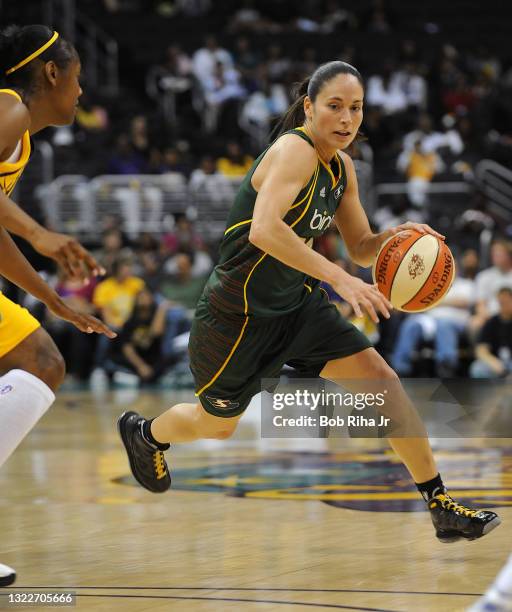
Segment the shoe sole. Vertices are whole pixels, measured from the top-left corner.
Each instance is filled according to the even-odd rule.
[[[128,441],[125,437],[121,425],[127,420],[133,416],[138,416],[136,412],[131,411],[127,411],[122,414],[119,418],[117,422],[117,428],[122,441],[128,456],[131,471],[133,476],[138,483],[145,489],[153,493],[164,493],[169,490],[170,486],[166,489],[162,490],[156,490],[148,488],[146,484],[142,482],[139,479],[136,474],[135,466],[132,460],[130,451]]]
[[[16,573],[12,574],[8,574],[10,575],[0,577],[0,588],[3,587],[7,587],[14,583],[16,580]]]
[[[466,536],[462,534],[450,535],[449,532],[442,533],[438,532],[437,531],[436,536],[441,543],[452,543],[456,542],[460,540],[473,541],[482,537],[486,535],[497,527],[501,524],[501,520],[499,516],[496,516],[495,518],[485,525],[480,535],[472,537]]]

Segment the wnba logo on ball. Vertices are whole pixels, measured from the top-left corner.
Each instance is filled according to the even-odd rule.
[[[6,385],[0,389],[0,395],[4,395],[8,393],[13,390],[13,386],[11,385]]]
[[[411,259],[409,263],[408,269],[410,277],[414,279],[424,273],[425,269],[424,261],[420,254],[414,254]]]

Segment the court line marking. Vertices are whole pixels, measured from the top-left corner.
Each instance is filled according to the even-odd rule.
[[[264,591],[289,592],[339,593],[368,594],[392,594],[415,595],[465,596],[472,596],[476,597],[484,595],[481,593],[413,591],[391,590],[363,589],[329,589],[266,587],[188,587],[168,587],[120,586],[15,586],[15,590],[27,589],[32,590],[40,589],[63,590],[93,589],[104,590],[145,590],[149,591],[156,590],[181,590],[204,591]]]

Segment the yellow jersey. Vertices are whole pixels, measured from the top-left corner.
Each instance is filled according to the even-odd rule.
[[[0,161],[0,188],[3,193],[8,196],[12,193],[17,182],[24,170],[29,160],[31,152],[31,143],[28,129],[23,135],[21,141],[21,148],[19,151],[18,160],[13,162],[7,161]],[[0,89],[0,93],[9,94],[15,97],[20,101],[22,101],[18,93],[11,89]]]

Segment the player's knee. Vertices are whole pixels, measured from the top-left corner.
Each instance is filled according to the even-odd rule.
[[[369,373],[368,378],[390,381],[399,381],[399,378],[397,374],[386,362],[383,358],[379,356],[371,365],[370,369],[372,374]]]
[[[230,438],[234,433],[236,429],[236,427],[232,427],[234,428],[225,428],[219,429],[214,431],[212,436],[214,439],[223,440]]]
[[[41,347],[38,352],[38,371],[36,375],[55,392],[64,380],[66,372],[66,367],[65,362],[61,354],[54,345],[48,344],[48,345]]]

